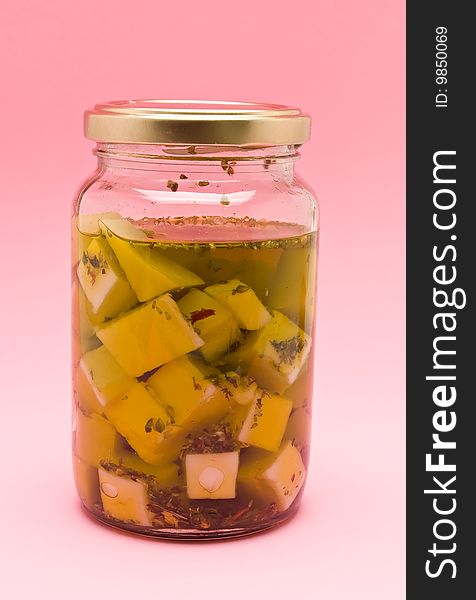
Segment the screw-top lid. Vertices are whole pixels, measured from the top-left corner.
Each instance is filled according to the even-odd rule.
[[[113,101],[97,104],[94,108],[85,112],[84,119],[84,135],[89,139],[101,142],[151,144],[189,144],[259,146],[302,144],[309,139],[311,119],[297,108],[281,105],[241,102],[176,100],[150,100]]]

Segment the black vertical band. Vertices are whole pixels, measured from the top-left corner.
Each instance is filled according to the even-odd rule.
[[[476,152],[472,149],[475,130],[472,101],[476,68],[475,31],[468,12],[471,3],[434,1],[430,2],[407,1],[407,593],[408,599],[463,599],[475,595],[472,579],[476,576],[475,524],[476,452],[476,351],[473,307],[476,272],[476,197],[473,180],[476,175]]]

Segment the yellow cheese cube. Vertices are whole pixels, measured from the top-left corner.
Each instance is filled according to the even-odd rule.
[[[105,346],[100,347],[85,354],[81,360],[78,369],[78,387],[80,402],[82,398],[90,398],[92,394],[95,397],[98,408],[94,410],[92,402],[87,408],[95,412],[102,412],[104,407],[107,403],[119,398],[126,394],[129,389],[137,383],[135,379],[127,375],[115,360]]]
[[[238,470],[239,458],[239,451],[233,452],[194,454],[186,454],[185,464],[187,487],[187,496],[192,499],[228,499],[236,497],[236,479]]]
[[[76,488],[79,496],[84,505],[88,508],[91,508],[96,505],[101,505],[101,499],[99,485],[98,473],[97,468],[87,464],[77,457],[78,456],[73,455],[73,471]]]
[[[273,311],[272,320],[261,329],[249,334],[242,346],[227,358],[227,363],[238,364],[265,389],[275,392],[283,392],[296,380],[304,363],[309,354],[311,346],[311,338],[294,323],[278,311]]]
[[[97,414],[86,415],[80,410],[76,410],[76,417],[74,443],[74,451],[77,456],[88,465],[96,467],[104,460],[111,460],[120,445],[121,441],[116,431],[109,421]]]
[[[147,380],[147,384],[163,402],[173,408],[176,425],[186,429],[188,433],[204,426],[216,423],[230,411],[230,403],[220,389],[207,378],[217,371],[206,366],[200,361],[188,356],[183,356],[162,366]]]
[[[77,271],[78,280],[90,305],[92,321],[98,324],[115,317],[122,312],[130,309],[136,304],[137,299],[108,244],[103,237],[95,237],[81,256]]]
[[[166,292],[182,287],[189,287],[204,284],[202,279],[178,263],[170,259],[162,252],[154,247],[152,240],[148,238],[144,232],[126,221],[106,218],[100,222],[102,231],[125,273],[132,288],[141,302],[146,301]],[[141,239],[138,243],[130,239]]]
[[[232,279],[224,283],[219,283],[205,288],[205,292],[226,306],[237,320],[240,327],[249,330],[258,330],[271,320],[271,315],[257,297],[254,291],[247,285],[236,279]]]
[[[181,313],[175,302],[170,295],[166,294],[110,322],[97,332],[97,335],[126,373],[132,377],[137,377],[159,366],[202,346],[204,342],[197,334]]]
[[[290,507],[304,484],[306,471],[300,454],[290,441],[285,441],[278,452],[271,454],[260,450],[250,449],[242,457],[238,474],[238,488],[241,495],[251,498],[257,503],[267,504],[276,503],[279,511],[285,511]]]
[[[124,436],[130,445],[144,461],[156,465],[166,464],[177,458],[185,434],[180,427],[175,426],[173,412],[169,410],[167,406],[161,403],[143,383],[138,383],[129,390],[125,396],[106,405],[105,412],[108,418],[114,425],[119,433]]]
[[[236,413],[232,421],[232,427],[237,431],[237,439],[242,443],[265,449],[271,451],[277,451],[280,446],[290,413],[292,409],[292,401],[275,394],[265,393],[255,399],[251,405],[239,409]]]
[[[178,306],[182,312],[192,324],[195,330],[205,342],[200,350],[205,360],[212,361],[228,351],[239,337],[240,331],[237,323],[230,311],[223,305],[200,290],[194,288],[178,301]]]
[[[144,526],[148,526],[152,525],[152,516],[148,509],[148,496],[146,484],[141,481],[136,481],[130,478],[118,476],[101,468],[98,472],[99,474],[100,489],[103,507],[105,512],[110,516],[121,521],[130,522]]]

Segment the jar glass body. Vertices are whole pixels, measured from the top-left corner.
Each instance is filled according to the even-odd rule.
[[[259,148],[97,144],[98,169],[81,187],[72,207],[73,382],[73,464],[77,491],[86,510],[104,523],[136,532],[161,537],[195,539],[242,535],[271,527],[290,517],[298,508],[308,467],[315,340],[315,295],[319,218],[316,198],[294,173],[295,146]]]

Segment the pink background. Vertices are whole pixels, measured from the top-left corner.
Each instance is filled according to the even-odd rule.
[[[393,600],[404,596],[404,3],[397,0],[304,0],[292,2],[262,0],[179,2],[151,0],[47,0],[3,0],[0,5],[1,183],[1,419],[0,449],[2,460],[0,590],[6,598],[112,598],[116,600],[173,594],[181,598],[286,598]],[[318,370],[312,468],[302,510],[293,522],[266,535],[234,542],[199,545],[153,542],[115,533],[88,520],[80,510],[71,481],[69,449],[69,203],[78,184],[94,167],[90,143],[82,138],[82,111],[97,101],[125,97],[188,97],[268,101],[298,105],[314,116],[313,140],[304,149],[299,171],[311,182],[321,198],[322,216],[318,325]]]

